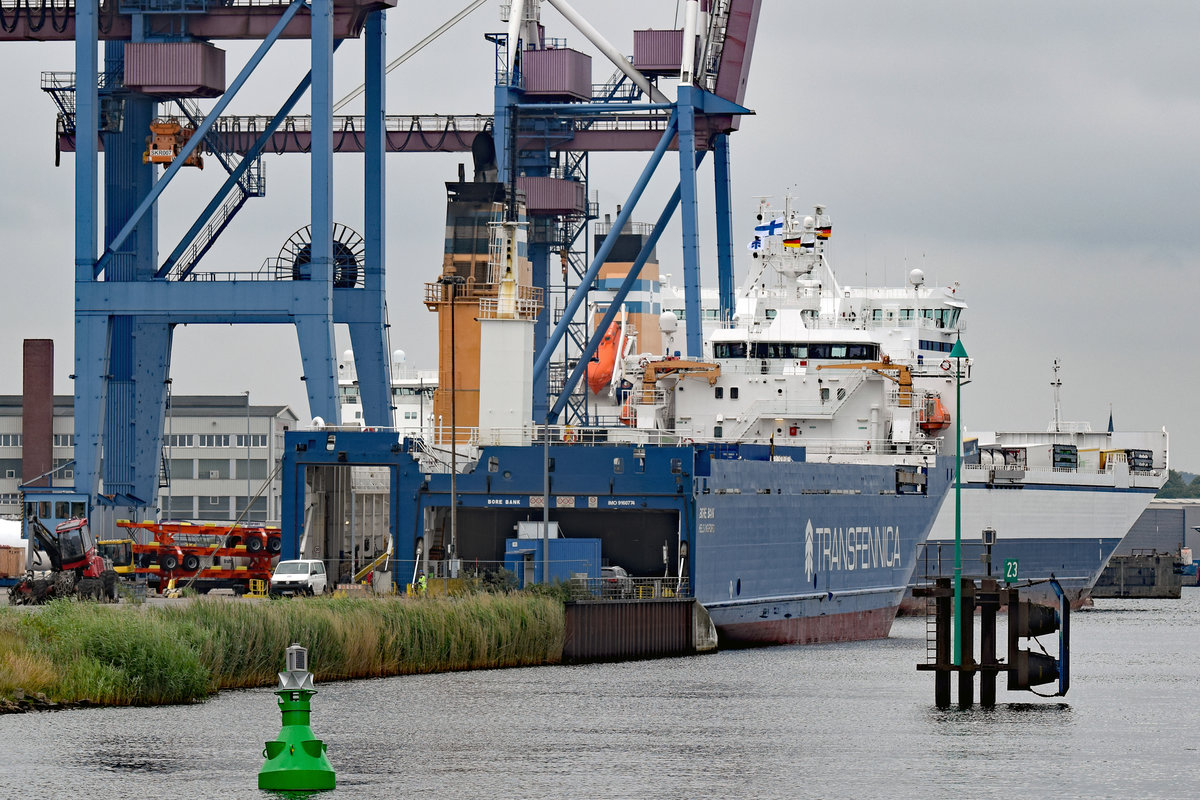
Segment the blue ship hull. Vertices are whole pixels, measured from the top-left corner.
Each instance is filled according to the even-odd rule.
[[[925,541],[950,484],[950,467],[808,463],[803,448],[771,448],[759,445],[550,445],[482,447],[479,458],[456,477],[457,556],[464,566],[504,563],[505,544],[518,522],[542,520],[546,458],[550,459],[549,517],[567,537],[600,539],[604,561],[648,578],[686,578],[696,598],[709,610],[723,645],[844,641],[887,636],[907,584],[915,572],[917,546]],[[339,432],[332,436],[297,431],[286,436],[285,484],[298,465],[312,463],[366,463],[388,466],[391,476],[391,508],[396,576],[413,574],[427,563],[412,557],[445,548],[450,559],[446,522],[451,494],[450,474],[423,470],[412,441],[399,446],[384,433]],[[292,499],[284,504],[284,531],[294,530],[304,508]],[[297,546],[285,541],[285,556]]]
[[[917,547],[925,540],[949,483],[949,470],[940,467],[923,471],[927,481],[922,492],[897,491],[896,466],[713,460],[710,475],[699,482],[695,567],[695,596],[709,611],[723,644],[809,643],[886,637],[915,566]]]

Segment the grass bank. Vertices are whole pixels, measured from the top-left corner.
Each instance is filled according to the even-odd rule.
[[[204,598],[173,607],[117,607],[57,600],[35,614],[0,607],[0,697],[11,701],[40,696],[60,704],[148,705],[199,701],[219,689],[274,685],[287,645],[297,641],[308,648],[316,681],[324,681],[444,671],[559,663],[565,623],[561,601],[548,596],[479,594],[450,599],[361,598],[317,598],[256,603]]]

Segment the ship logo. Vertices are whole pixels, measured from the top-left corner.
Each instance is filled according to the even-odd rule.
[[[806,524],[805,537],[805,576],[806,582],[811,580],[814,574],[813,565],[813,536],[814,530],[810,519]]]

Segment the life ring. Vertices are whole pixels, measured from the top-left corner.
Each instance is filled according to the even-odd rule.
[[[951,368],[951,363],[948,359],[941,361],[941,369],[944,371],[949,371]]]
[[[562,439],[564,443],[573,443],[575,440],[575,436],[573,428],[570,426],[565,426],[563,431],[563,435]]]

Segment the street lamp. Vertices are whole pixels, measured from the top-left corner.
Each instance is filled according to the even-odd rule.
[[[451,371],[451,473],[450,546],[449,559],[452,565],[457,556],[457,438],[456,415],[457,404],[456,387],[456,339],[455,334],[456,302],[458,287],[467,282],[461,275],[442,275],[438,282],[444,286],[450,305]]]
[[[251,473],[250,469],[251,453],[251,425],[250,402],[250,390],[245,390],[244,392],[246,399],[246,489],[245,516],[248,522],[250,521],[252,491],[251,490]]]
[[[954,608],[954,621],[953,664],[961,667],[962,657],[962,564],[961,531],[962,446],[961,361],[968,356],[961,339],[957,339],[949,356],[955,359],[956,391],[956,412],[959,418],[954,421],[956,432],[955,501],[955,527]]]

